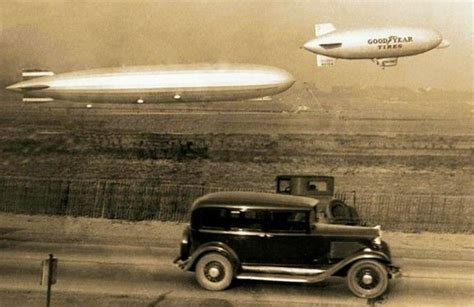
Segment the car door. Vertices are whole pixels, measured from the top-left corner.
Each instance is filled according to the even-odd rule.
[[[273,210],[268,213],[267,218],[267,223],[265,247],[265,257],[268,265],[289,266],[317,266],[322,263],[325,256],[324,249],[324,237],[311,234],[310,223],[310,211],[304,210]]]
[[[251,264],[249,263],[260,264],[265,263],[265,252],[263,247],[266,239],[265,234],[265,211],[256,209],[230,209],[229,238],[229,244],[237,254],[242,264]]]

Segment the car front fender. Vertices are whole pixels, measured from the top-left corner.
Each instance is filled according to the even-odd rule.
[[[333,275],[342,270],[348,267],[355,262],[360,260],[364,260],[368,259],[377,260],[388,265],[392,263],[390,259],[384,252],[369,250],[371,251],[361,251],[349,256],[338,262],[329,268],[326,272],[327,275]]]

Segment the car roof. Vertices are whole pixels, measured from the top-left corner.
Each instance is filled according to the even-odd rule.
[[[269,209],[302,209],[311,210],[317,205],[318,200],[313,198],[298,196],[272,193],[256,192],[249,192],[237,191],[235,192],[216,192],[207,194],[195,200],[192,206],[191,210],[195,210],[199,208],[208,207],[218,207],[222,206],[231,207],[260,208]]]

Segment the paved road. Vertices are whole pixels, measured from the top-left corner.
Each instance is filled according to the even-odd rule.
[[[282,306],[367,306],[367,301],[354,297],[346,286],[344,280],[336,278],[327,282],[313,285],[307,285],[255,282],[239,282],[229,290],[222,292],[211,292],[201,289],[194,280],[193,274],[180,272],[171,263],[178,251],[170,240],[154,245],[127,239],[121,240],[83,240],[79,242],[67,237],[54,238],[49,234],[22,235],[14,236],[5,231],[0,237],[0,306],[44,306],[45,288],[39,285],[40,273],[40,263],[50,252],[59,258],[59,268],[58,283],[53,286],[52,306],[179,306],[184,305],[211,306],[259,306],[263,305]],[[467,250],[458,261],[456,255],[449,255],[440,260],[436,253],[420,252],[416,255],[406,252],[406,256],[399,254],[395,261],[403,267],[404,278],[392,282],[390,292],[384,303],[388,306],[413,305],[419,306],[446,305],[458,306],[465,305],[474,305],[474,264],[471,251]]]

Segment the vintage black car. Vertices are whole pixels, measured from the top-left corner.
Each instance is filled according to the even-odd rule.
[[[278,193],[309,197],[314,198],[319,200],[316,210],[317,214],[317,221],[323,223],[350,225],[363,225],[364,223],[359,217],[355,208],[346,204],[346,193],[335,193],[335,178],[331,176],[311,175],[292,174],[290,175],[280,175],[276,177],[276,192]],[[353,194],[353,201],[355,204],[355,194]]]
[[[316,283],[332,276],[346,277],[349,288],[355,295],[365,298],[374,298],[383,294],[388,287],[389,279],[399,274],[399,268],[392,264],[388,245],[382,241],[380,227],[353,226],[315,223],[315,210],[318,200],[311,198],[279,194],[248,192],[220,192],[208,194],[199,198],[192,204],[191,221],[183,233],[180,255],[175,259],[175,264],[184,271],[194,271],[199,284],[207,290],[222,290],[227,288],[234,279],[241,279],[306,283]]]

